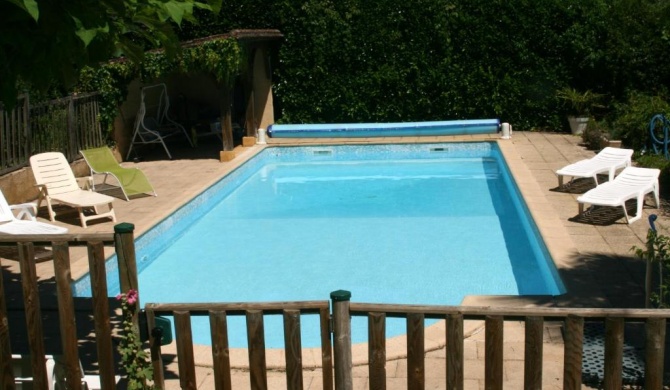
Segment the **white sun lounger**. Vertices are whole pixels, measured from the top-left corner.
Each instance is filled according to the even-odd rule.
[[[583,213],[585,204],[615,207],[622,207],[627,223],[631,223],[641,218],[644,201],[646,194],[653,193],[655,201],[656,208],[659,208],[659,189],[658,178],[660,174],[660,169],[630,167],[626,167],[618,176],[611,181],[601,184],[585,193],[577,198],[579,205],[579,214]],[[637,199],[637,214],[632,218],[628,215],[625,204],[628,199]]]
[[[597,174],[608,173],[610,182],[614,178],[616,171],[622,169],[631,165],[631,158],[633,154],[633,149],[625,149],[606,147],[595,156],[589,159],[581,160],[566,166],[555,172],[558,177],[559,187],[563,185],[563,176],[569,176],[573,178],[593,178],[597,186],[598,184]]]
[[[34,207],[34,204],[29,203],[20,205],[20,215],[28,216],[31,220],[21,220],[13,215],[12,208],[7,202],[1,191],[0,194],[0,234],[66,234],[69,229],[45,223],[32,220],[31,212],[25,212],[21,209]]]
[[[15,385],[18,389],[33,388],[34,380],[31,365],[30,355],[26,355],[12,354],[12,365]],[[48,390],[61,389],[66,388],[64,366],[61,356],[46,355],[45,360],[47,375],[47,384]],[[80,360],[79,366],[82,382],[82,389],[91,390],[100,390],[102,387],[99,375],[85,375],[82,365]],[[116,383],[120,381],[120,376],[115,376]]]
[[[30,158],[30,164],[38,187],[40,191],[37,205],[38,209],[43,199],[46,201],[51,221],[55,221],[56,214],[53,209],[53,202],[61,203],[73,207],[78,211],[82,226],[86,229],[88,220],[110,217],[116,223],[116,219],[112,203],[115,198],[88,190],[81,190],[69,164],[63,154],[59,152],[48,152],[35,155]],[[85,208],[94,208],[96,213],[87,217],[84,213]],[[98,207],[108,205],[110,211],[103,213],[98,213]]]

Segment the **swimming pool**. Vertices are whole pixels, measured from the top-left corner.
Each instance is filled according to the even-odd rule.
[[[272,301],[326,299],[331,291],[345,289],[352,291],[352,299],[359,302],[459,304],[465,295],[555,295],[563,292],[562,284],[495,143],[477,143],[291,147],[269,147],[135,241],[142,302]],[[193,323],[195,343],[209,343],[209,326],[206,318]],[[266,325],[266,345],[279,348],[284,341],[270,320]],[[353,341],[365,341],[365,323],[353,324]],[[79,296],[90,294],[87,279],[76,282],[75,291]],[[388,336],[404,333],[404,322],[388,325]],[[245,346],[244,331],[236,338],[231,332],[231,346]],[[304,346],[310,347],[310,324],[303,322]],[[110,295],[118,286],[118,276],[109,272]],[[216,243],[212,252],[205,252],[209,243]],[[319,340],[316,325],[313,340]],[[107,262],[111,271],[116,261]],[[231,329],[237,326],[229,319]]]

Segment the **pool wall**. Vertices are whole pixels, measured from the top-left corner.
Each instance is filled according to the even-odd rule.
[[[499,132],[501,125],[499,119],[478,119],[473,120],[436,121],[428,122],[380,123],[319,124],[274,124],[268,127],[267,133],[272,138],[320,138],[343,137],[379,137],[402,136],[431,136],[452,135],[489,134]]]

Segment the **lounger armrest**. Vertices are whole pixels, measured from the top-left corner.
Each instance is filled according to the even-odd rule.
[[[37,184],[34,186],[36,186],[39,192],[39,199],[48,195],[48,189],[46,185],[41,184]]]
[[[80,187],[84,190],[92,191],[94,188],[94,184],[93,177],[91,176],[87,176],[85,177],[80,177],[76,178],[77,181]]]
[[[20,220],[24,219],[29,220],[35,221],[37,213],[37,204],[30,202],[28,203],[24,203],[20,204],[10,205],[10,210],[14,211],[18,211],[16,218]]]

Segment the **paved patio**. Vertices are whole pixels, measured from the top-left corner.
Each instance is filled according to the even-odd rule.
[[[631,248],[644,246],[648,227],[646,216],[652,212],[660,215],[656,226],[667,235],[667,221],[661,211],[646,206],[645,218],[631,225],[626,224],[622,213],[616,210],[604,210],[586,218],[577,215],[576,195],[593,186],[587,181],[579,181],[568,189],[557,189],[558,183],[554,171],[571,162],[595,155],[579,145],[581,138],[567,134],[515,132],[511,140],[499,140],[499,144],[566,284],[569,293],[556,298],[538,297],[469,297],[463,302],[468,305],[535,305],[636,308],[644,307],[644,262],[634,257]],[[158,197],[140,197],[127,202],[120,199],[114,202],[118,222],[130,222],[135,225],[137,237],[258,152],[263,147],[237,148],[235,160],[219,163],[216,138],[200,139],[198,150],[171,148],[175,160],[166,160],[164,153],[157,149],[142,151],[142,161],[122,164],[142,168],[156,189]],[[523,325],[518,323],[507,323],[505,335],[505,388],[521,388],[523,380]],[[483,360],[484,338],[481,326],[468,323],[465,358],[466,388],[483,389],[484,364]],[[543,375],[544,388],[562,388],[562,339],[559,325],[546,324],[544,353],[546,370]],[[445,350],[438,344],[426,355],[427,388],[445,388]],[[351,139],[347,143],[416,142],[498,140],[498,135],[483,136]],[[387,365],[388,389],[406,388],[406,364],[401,351]],[[76,220],[66,218],[55,223],[69,228],[71,233],[111,232],[114,224],[105,220],[91,221],[88,229],[81,228]],[[72,275],[75,279],[87,272],[87,261],[83,252],[73,254]],[[320,388],[320,371],[315,369],[305,372],[305,389]],[[207,367],[200,367],[198,374],[201,389],[213,388],[213,375]],[[367,367],[362,365],[355,368],[355,388],[367,388]],[[167,367],[168,388],[179,388],[176,363],[172,361]],[[270,139],[270,144],[292,144],[342,142],[342,140],[282,140]],[[53,274],[52,263],[48,261],[38,263],[38,275],[47,282]],[[279,388],[286,382],[282,371],[270,371],[269,388]],[[239,370],[232,383],[248,388],[249,376],[244,370]],[[16,262],[2,259],[3,271],[16,277],[18,270]],[[195,353],[207,361],[206,350]],[[41,220],[47,213],[43,209],[40,214]]]

